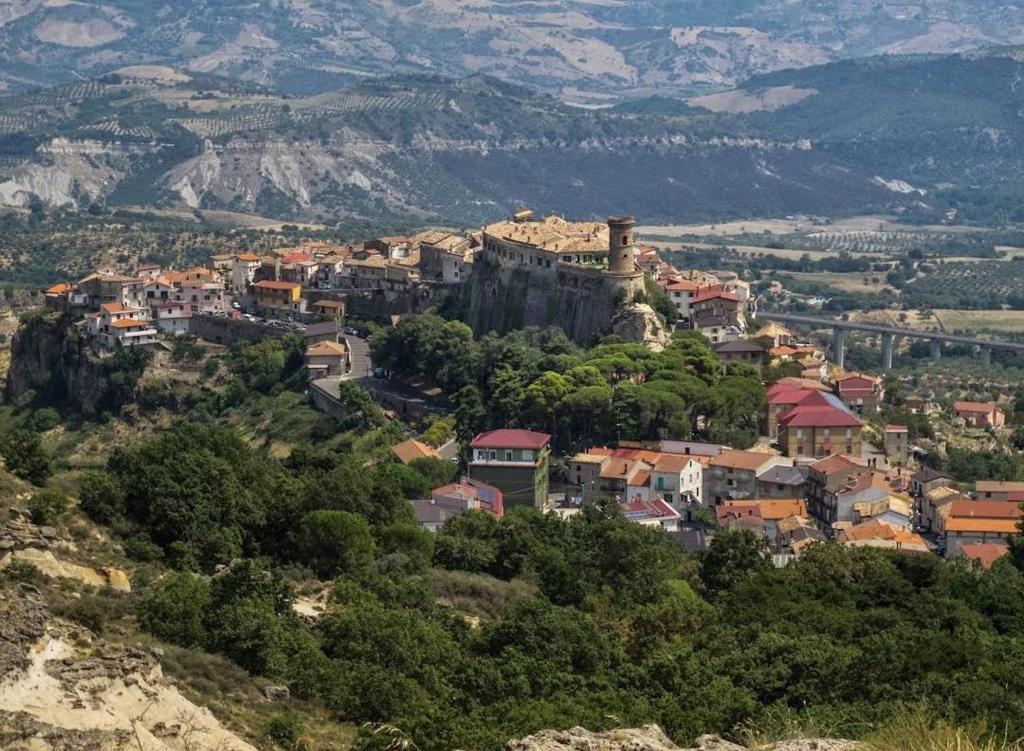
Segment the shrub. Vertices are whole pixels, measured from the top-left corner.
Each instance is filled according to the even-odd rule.
[[[60,415],[57,410],[51,407],[46,407],[36,411],[33,416],[32,422],[36,430],[40,432],[46,432],[58,426],[61,421]]]
[[[38,585],[42,580],[42,574],[36,565],[26,561],[14,559],[9,562],[0,572],[0,579],[9,582],[25,583],[29,584]]]
[[[0,440],[0,453],[6,464],[6,468],[13,474],[36,485],[43,485],[53,472],[49,456],[42,444],[39,434],[28,430],[15,429],[7,432]]]
[[[33,522],[39,525],[51,525],[55,524],[60,515],[67,509],[68,500],[64,493],[54,488],[47,488],[37,491],[30,500],[28,506]]]
[[[265,736],[279,747],[288,751],[295,751],[305,746],[300,739],[304,726],[300,715],[291,711],[273,716],[267,723],[265,731]]]
[[[207,636],[204,622],[210,601],[210,587],[204,579],[187,573],[177,573],[169,576],[160,582],[144,596],[140,605],[140,623],[145,630],[161,639],[188,647],[203,645]]]
[[[298,536],[300,549],[304,561],[322,577],[333,577],[343,573],[357,573],[366,570],[374,558],[375,548],[368,524],[363,517],[346,511],[314,511],[305,515],[302,520]]]
[[[83,475],[80,483],[79,496],[79,503],[84,513],[97,522],[107,524],[122,515],[125,509],[125,492],[115,477],[108,473],[100,471],[89,471]]]

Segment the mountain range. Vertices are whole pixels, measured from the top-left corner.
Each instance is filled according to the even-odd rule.
[[[851,60],[754,76],[735,89],[683,99],[658,94],[599,109],[574,107],[549,94],[480,74],[459,78],[415,74],[363,80],[343,89],[315,94],[287,94],[250,81],[156,65],[125,66],[88,81],[0,96],[0,206],[131,205],[232,210],[280,218],[329,222],[339,217],[440,220],[473,224],[500,216],[520,203],[576,215],[601,215],[629,209],[648,221],[700,220],[796,213],[832,214],[890,210],[935,219],[954,206],[968,219],[1003,222],[1022,219],[1019,196],[1024,185],[1024,54],[1018,47],[949,55],[900,55]]]
[[[349,86],[361,78],[428,73],[455,78],[484,73],[554,94],[567,101],[602,102],[624,95],[693,95],[735,86],[755,74],[879,54],[946,53],[994,45],[1024,43],[1024,7],[999,0],[816,0],[529,0],[217,0],[157,3],[117,0],[94,3],[47,0],[0,0],[0,86],[17,91],[97,77],[126,66],[158,65],[252,81],[280,91],[313,95]]]

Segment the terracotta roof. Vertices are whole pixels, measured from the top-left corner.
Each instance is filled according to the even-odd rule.
[[[793,516],[805,516],[807,512],[806,504],[802,499],[792,498],[790,499],[753,499],[749,501],[758,505],[761,518],[776,521]],[[726,501],[726,505],[731,502]]]
[[[649,485],[651,474],[648,469],[640,469],[628,482],[629,486],[641,487]]]
[[[956,401],[953,406],[955,411],[960,412],[986,414],[1000,408],[998,402],[982,402]]]
[[[338,300],[320,300],[313,303],[313,307],[317,307],[327,309],[341,309],[345,307],[345,302]]]
[[[551,435],[523,429],[497,429],[477,435],[470,444],[472,448],[503,448],[539,450],[546,446],[550,443]]]
[[[950,506],[948,514],[952,518],[1019,519],[1022,515],[1021,505],[1012,501],[975,500],[962,499],[964,500],[954,500]]]
[[[244,262],[255,262],[260,261],[260,257],[252,253],[242,253],[235,256],[236,260]]]
[[[71,285],[64,283],[57,283],[45,290],[45,294],[60,295],[67,293],[72,289]]]
[[[306,356],[324,356],[333,355],[342,356],[347,353],[347,348],[343,345],[339,343],[328,341],[324,341],[315,344],[307,349]]]
[[[874,519],[846,528],[839,533],[839,540],[844,543],[857,544],[890,543],[879,547],[895,547],[915,552],[928,552],[927,545],[921,536],[911,531],[891,525],[876,519]]]
[[[680,515],[677,511],[661,499],[656,499],[649,501],[638,498],[620,505],[620,511],[627,520],[638,522],[648,520],[678,519]]]
[[[654,466],[655,471],[661,473],[677,473],[681,472],[689,465],[691,461],[696,461],[695,457],[690,455],[674,454],[662,454],[656,462]]]
[[[293,282],[271,281],[267,280],[256,283],[254,286],[259,289],[278,290],[288,290],[301,289],[301,284]]]
[[[976,482],[975,487],[978,492],[997,492],[1004,493],[1024,491],[1024,482],[1006,481],[997,481],[983,480]]]
[[[962,517],[953,517],[946,520],[945,526],[946,532],[988,533],[1012,535],[1018,534],[1017,519],[966,518]]]
[[[834,454],[810,465],[812,469],[827,475],[845,469],[854,467],[867,468],[867,463],[863,459],[849,455],[843,454]]]
[[[120,303],[104,303],[100,306],[102,311],[110,314],[117,313],[136,312],[142,309],[125,306]]]
[[[890,424],[885,426],[885,433],[897,433],[908,432],[907,426],[901,425]]]
[[[772,387],[780,386],[800,388],[825,392],[830,391],[829,387],[824,384],[819,380],[810,378],[788,376],[779,379]]]
[[[799,401],[797,405],[779,417],[779,422],[788,427],[861,427],[861,422],[833,395],[815,391],[808,391],[806,396]]]
[[[392,447],[391,452],[404,464],[408,464],[416,459],[423,458],[440,458],[436,451],[428,445],[414,439],[409,439]]]
[[[715,466],[730,467],[736,469],[742,469],[750,471],[756,471],[774,457],[768,454],[732,449],[727,449],[720,454],[711,458],[710,465]]]
[[[1003,543],[967,543],[960,546],[960,553],[967,559],[978,562],[983,569],[990,569],[994,562],[1008,553],[1008,546]]]
[[[150,327],[150,322],[145,320],[123,319],[115,321],[110,324],[112,328],[120,329],[139,328],[146,328]]]
[[[684,291],[695,292],[700,289],[699,285],[689,280],[683,279],[678,279],[671,282],[666,286],[666,290],[673,291]]]
[[[703,288],[697,292],[693,299],[693,303],[698,303],[714,299],[720,299],[732,302],[739,302],[739,298],[734,294],[725,290],[723,286],[719,285],[712,286]]]

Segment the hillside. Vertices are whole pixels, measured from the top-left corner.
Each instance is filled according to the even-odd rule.
[[[47,2],[43,0],[4,0],[0,5],[0,84],[13,90],[71,82],[128,66],[167,65],[254,81],[285,91],[316,93],[337,89],[363,77],[394,73],[434,73],[458,77],[483,72],[581,101],[602,101],[613,95],[659,92],[677,94],[729,87],[757,73],[879,53],[945,52],[1023,41],[1024,12],[1018,5],[989,0],[935,0],[926,4],[887,0],[824,0],[812,4],[775,0],[637,0],[595,3],[578,0],[544,0],[530,3],[458,2],[451,0],[285,0],[238,3],[219,0],[158,4],[113,0],[98,4]]]
[[[578,215],[607,214],[628,208],[648,218],[741,216],[793,212],[830,213],[856,206],[899,207],[906,198],[826,155],[804,140],[764,139],[731,117],[699,113],[685,118],[580,110],[530,90],[481,76],[456,80],[425,77],[378,79],[331,94],[286,98],[233,82],[166,71],[157,79],[150,70],[1,99],[0,203],[25,207],[33,205],[148,204],[251,212],[273,217],[333,222],[342,217],[442,219],[473,224],[505,213],[521,202]]]

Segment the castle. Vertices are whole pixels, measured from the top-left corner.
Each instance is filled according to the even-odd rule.
[[[494,330],[501,333],[527,326],[559,326],[575,341],[588,342],[611,331],[614,319],[622,307],[644,291],[644,273],[638,266],[634,231],[635,221],[630,216],[612,217],[605,223],[590,221],[569,221],[554,215],[538,220],[529,209],[521,209],[508,220],[483,227],[482,248],[475,260],[470,293],[469,321],[478,335]]]

